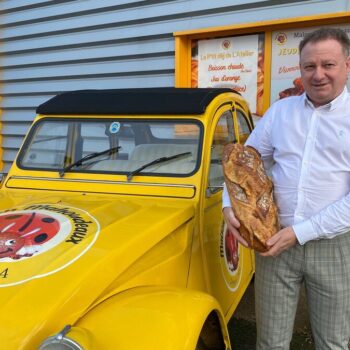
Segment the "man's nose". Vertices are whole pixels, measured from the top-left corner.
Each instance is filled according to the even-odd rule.
[[[321,67],[316,67],[314,71],[313,78],[316,80],[322,80],[324,78],[325,74],[324,69]]]

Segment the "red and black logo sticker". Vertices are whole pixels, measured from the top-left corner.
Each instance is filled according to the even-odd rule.
[[[99,222],[88,213],[80,209],[66,206],[46,204],[36,204],[24,207],[19,207],[0,212],[0,287],[17,284],[35,278],[43,277],[58,271],[72,263],[88,250],[96,240],[99,232]]]
[[[221,231],[220,244],[220,257],[221,269],[227,286],[231,291],[235,291],[239,286],[242,274],[242,267],[243,263],[241,254],[243,249],[234,236],[232,232],[228,229],[226,224],[224,223]]]

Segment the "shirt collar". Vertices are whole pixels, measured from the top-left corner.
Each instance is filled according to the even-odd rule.
[[[307,105],[314,109],[318,109],[327,111],[331,111],[339,107],[345,100],[345,99],[349,97],[349,93],[347,88],[345,85],[345,87],[341,94],[339,95],[333,100],[327,104],[319,107],[315,108],[312,102],[311,102],[305,92],[303,95],[305,105]]]

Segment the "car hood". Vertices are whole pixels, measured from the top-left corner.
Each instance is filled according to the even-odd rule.
[[[2,303],[0,318],[0,337],[7,350],[34,348],[37,343],[30,339],[43,339],[48,335],[56,332],[66,324],[72,324],[95,304],[113,294],[118,292],[118,278],[144,255],[178,228],[191,220],[194,213],[194,204],[187,201],[170,199],[153,200],[141,198],[91,195],[47,196],[33,192],[25,197],[0,193],[0,296]]]

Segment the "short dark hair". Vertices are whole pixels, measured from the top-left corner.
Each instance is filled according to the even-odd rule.
[[[308,42],[314,43],[325,40],[332,39],[338,41],[341,46],[342,46],[343,50],[345,56],[348,57],[350,53],[350,40],[344,30],[336,28],[323,27],[312,32],[306,34],[303,39],[299,44],[299,53],[300,55],[302,50]]]

